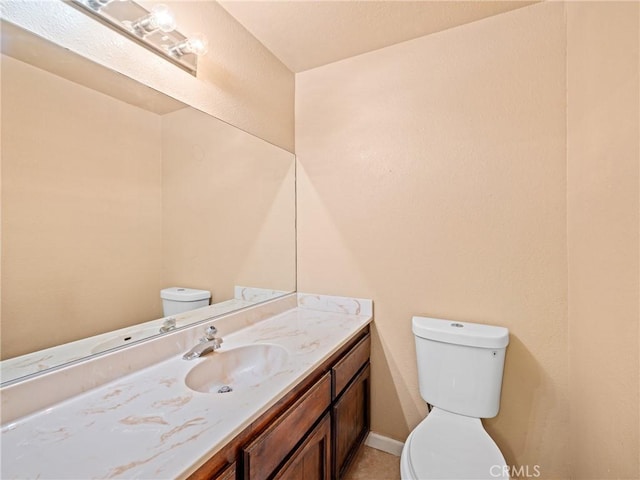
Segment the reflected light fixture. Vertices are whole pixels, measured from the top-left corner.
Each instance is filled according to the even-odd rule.
[[[176,20],[169,8],[163,4],[157,4],[149,11],[132,0],[71,0],[71,4],[79,9],[166,59],[194,75],[197,71],[197,58],[207,53],[208,45],[206,37],[201,34],[194,34],[188,37],[176,30]]]
[[[87,4],[92,8],[96,10],[98,10],[103,7],[105,6],[113,0],[87,0]]]

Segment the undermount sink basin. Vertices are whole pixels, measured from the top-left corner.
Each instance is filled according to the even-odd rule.
[[[288,357],[288,352],[282,347],[275,345],[256,344],[236,348],[226,351],[217,351],[208,355],[206,359],[191,369],[185,379],[186,386],[195,391],[205,393],[227,393],[232,391],[245,390],[263,382],[282,369]]]
[[[137,330],[130,330],[125,333],[118,334],[109,339],[98,344],[90,351],[93,353],[99,353],[114,348],[125,345],[159,334],[160,332],[158,325]]]

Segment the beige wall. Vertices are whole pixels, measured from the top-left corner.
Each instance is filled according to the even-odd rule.
[[[227,122],[292,152],[294,148],[294,97],[295,75],[262,44],[215,1],[189,0],[169,0],[168,4],[174,13],[180,30],[186,33],[203,32],[209,40],[209,53],[199,59],[197,79],[210,86],[207,101],[215,101],[215,111],[210,113]],[[149,7],[156,4],[156,0],[144,3]],[[202,108],[198,104],[190,103],[197,108]]]
[[[161,192],[160,117],[8,57],[2,56],[2,357],[6,358],[158,317],[161,313],[159,297],[161,258]]]
[[[207,35],[210,43],[210,51],[200,63],[198,78],[194,77],[64,2],[54,2],[46,0],[35,0],[27,2],[13,1],[3,3],[3,18],[36,34],[164,93],[290,151],[294,148],[294,75],[265,47],[215,2],[192,0],[174,0],[166,1],[174,11],[180,31],[187,33],[201,32]]]
[[[566,8],[567,17],[568,181],[568,273],[571,428],[571,462],[575,479],[640,479],[639,410],[640,406],[639,327],[639,174],[640,142],[639,101],[639,4],[635,2],[569,2]]]
[[[374,298],[375,322],[372,358],[373,430],[402,441],[426,412],[418,392],[411,315],[419,314],[504,325],[511,330],[500,415],[484,423],[511,465],[540,465],[545,478],[568,478],[569,432],[567,320],[565,49],[565,23],[562,3],[543,3],[300,73],[296,78],[296,152],[298,159],[298,289],[304,291]]]
[[[162,117],[163,248],[163,286],[177,285],[211,290],[214,303],[234,297],[233,285],[239,285],[291,291],[295,290],[295,206],[293,200],[295,193],[294,155],[212,117],[192,109],[183,109]]]

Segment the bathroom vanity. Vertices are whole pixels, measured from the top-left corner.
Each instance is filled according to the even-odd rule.
[[[369,429],[369,369],[371,301],[300,294],[293,294],[159,337],[3,389],[2,478],[88,478],[295,479],[341,479]],[[184,360],[181,356],[198,342],[206,327],[213,322],[224,341],[221,349],[196,360]],[[220,381],[227,382],[232,391],[219,388]],[[255,369],[247,375],[245,365]]]
[[[364,326],[352,340],[318,367],[272,408],[254,422],[193,474],[190,479],[237,478],[249,480],[261,480],[269,478],[318,480],[341,479],[369,429],[370,370],[369,366],[370,346],[369,326]]]

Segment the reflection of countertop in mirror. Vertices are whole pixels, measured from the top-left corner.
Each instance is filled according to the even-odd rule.
[[[150,321],[112,331],[1,361],[0,366],[0,382],[7,382],[52,368],[72,362],[118,347],[122,347],[159,334],[165,320],[174,319],[176,328],[184,327],[197,322],[245,308],[289,293],[284,291],[252,287],[234,286],[234,299],[216,303],[201,309],[189,311],[184,313]]]
[[[264,316],[269,309],[273,312],[277,301],[283,306],[287,297],[250,308],[213,320],[224,339],[222,351],[249,344],[274,344],[285,348],[289,354],[281,369],[267,380],[247,390],[222,394],[200,393],[190,390],[183,382],[190,368],[212,357],[186,361],[181,358],[184,348],[192,346],[204,329],[203,325],[196,325],[143,343],[136,347],[112,352],[113,362],[127,371],[128,356],[138,356],[161,345],[178,345],[181,352],[152,365],[18,419],[2,426],[2,478],[184,478],[287,393],[296,384],[353,337],[372,317],[371,301],[297,294],[297,305],[275,314]],[[64,371],[50,373],[68,381]],[[16,388],[11,394],[16,395],[21,392]]]
[[[201,312],[196,310],[182,314],[150,321],[98,335],[12,358],[0,362],[0,380],[5,382],[77,360],[114,348],[111,344],[113,340],[122,337],[143,335],[145,339],[158,334],[165,318],[175,318],[177,329],[203,319]],[[235,298],[208,306],[206,316],[208,317],[220,315],[255,304],[257,302]]]

